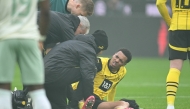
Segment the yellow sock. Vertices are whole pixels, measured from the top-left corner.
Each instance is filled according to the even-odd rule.
[[[166,91],[167,97],[167,104],[174,105],[176,93],[177,91],[179,81],[180,71],[178,69],[174,68],[170,68],[167,78],[166,83],[166,89],[167,93]]]
[[[79,109],[83,109],[82,108],[84,104],[84,101],[82,100],[83,101],[79,101]]]

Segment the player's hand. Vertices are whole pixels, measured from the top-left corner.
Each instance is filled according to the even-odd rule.
[[[44,50],[43,43],[42,41],[39,41],[39,46],[38,44],[40,51],[41,49],[41,52]]]

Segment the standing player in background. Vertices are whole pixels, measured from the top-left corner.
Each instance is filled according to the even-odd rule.
[[[67,14],[72,13],[70,14],[85,16],[91,16],[93,12],[94,8],[94,4],[92,0],[50,0],[50,4],[52,12],[53,11],[55,11]]]
[[[43,55],[45,55],[58,43],[60,43],[68,40],[72,40],[75,36],[75,35],[82,34],[88,34],[90,29],[90,23],[86,16],[78,16],[71,14],[66,14],[58,12],[52,11],[50,11],[50,18],[49,27],[47,31],[46,38],[46,39],[43,44],[42,46],[41,44],[41,49],[43,49]],[[26,95],[23,95],[28,93],[27,87],[25,86],[23,86],[23,91],[14,91],[15,95],[13,98],[15,102],[13,102],[13,106],[18,107],[16,106],[20,106],[19,102],[25,101]],[[38,12],[37,24],[40,25],[40,18],[41,12]],[[22,94],[22,98],[24,99],[21,99],[21,96]],[[21,94],[19,94],[20,92]],[[24,104],[23,106],[25,106]]]
[[[11,83],[13,79],[15,66],[17,61],[21,71],[23,84],[28,87],[29,94],[33,100],[34,105],[33,109],[51,109],[50,104],[46,96],[45,91],[43,87],[44,81],[44,68],[40,50],[38,45],[38,41],[44,41],[49,21],[49,2],[46,0],[40,1],[39,4],[41,8],[40,29],[40,34],[39,32],[37,24],[36,25],[37,19],[37,6],[38,0],[0,0],[0,109],[12,109],[11,96],[11,90],[10,92]]]
[[[181,69],[183,65],[183,61],[187,59],[187,55],[190,60],[190,57],[190,12],[190,0],[171,0],[172,16],[171,18],[168,11],[168,10],[165,3],[166,3],[167,0],[157,0],[156,4],[159,11],[165,21],[169,27],[169,53],[170,67],[169,72],[166,81],[167,106],[168,104],[167,109],[174,109],[174,106],[175,98],[179,82],[179,78]]]

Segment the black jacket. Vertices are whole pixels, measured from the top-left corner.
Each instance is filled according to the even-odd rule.
[[[53,11],[50,11],[50,21],[49,28],[48,28],[46,41],[44,43],[44,47],[45,49],[54,47],[56,44],[56,43],[65,41],[73,39],[74,35],[75,36],[74,34],[76,30],[77,29],[80,22],[80,20],[77,16],[70,14],[65,14]],[[40,15],[39,13],[41,12],[38,12],[38,25],[39,23],[39,19]]]
[[[50,83],[56,81],[59,75],[57,76],[56,77],[57,72],[61,72],[64,73],[64,69],[79,67],[80,67],[80,72],[77,73],[81,73],[81,80],[84,84],[83,87],[83,89],[92,93],[93,93],[93,80],[95,76],[96,72],[96,59],[97,61],[96,55],[96,51],[97,47],[95,42],[94,40],[94,36],[90,35],[78,35],[72,40],[66,41],[57,45],[44,57],[45,69],[45,79],[46,83]]]

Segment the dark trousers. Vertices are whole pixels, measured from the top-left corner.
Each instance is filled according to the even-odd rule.
[[[68,87],[67,92],[68,95],[71,95],[68,97],[72,97],[71,98],[69,102],[69,106],[73,108],[77,108],[78,107],[78,103],[79,101],[84,99],[84,92],[82,88],[83,83],[82,82],[81,80],[78,85],[76,90],[71,89],[73,88]]]
[[[46,80],[44,87],[45,85],[46,94],[51,104],[52,108],[53,109],[66,109],[67,101],[67,89],[71,84],[80,80],[81,78],[80,68],[66,68],[64,69],[60,72],[56,72],[57,78],[56,76],[51,76],[53,77],[55,77],[51,79],[55,79],[55,80],[51,82],[47,82]],[[49,76],[53,75],[52,74],[51,75],[47,75],[45,76]],[[54,73],[55,73],[55,72],[51,72]],[[51,77],[47,77],[49,78]]]

